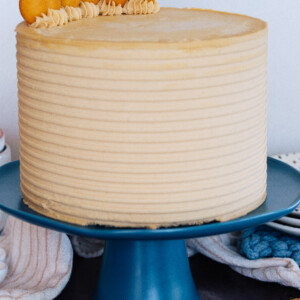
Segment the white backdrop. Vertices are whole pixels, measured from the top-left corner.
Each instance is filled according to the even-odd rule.
[[[158,0],[162,6],[191,7],[199,7],[241,13],[264,19],[269,23],[269,58],[268,81],[268,153],[273,154],[281,152],[287,152],[300,151],[300,26],[300,0],[294,0],[179,0]],[[17,94],[17,90],[14,28],[21,19],[18,8],[18,0],[1,0],[0,21],[0,47],[1,51],[0,60],[0,126],[5,130],[8,142],[12,147],[14,160],[18,158]]]

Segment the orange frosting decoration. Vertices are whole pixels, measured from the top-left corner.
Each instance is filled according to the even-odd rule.
[[[77,7],[79,6],[80,0],[61,0],[61,6],[64,7],[68,6]]]
[[[98,4],[99,0],[84,0],[84,2],[91,2],[95,4],[95,5]]]
[[[61,7],[61,0],[20,0],[19,4],[20,12],[24,19],[30,24],[34,23],[37,17],[42,15],[42,13],[46,14],[48,10],[48,9],[52,9],[59,10]]]

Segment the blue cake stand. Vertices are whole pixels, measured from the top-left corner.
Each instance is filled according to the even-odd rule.
[[[0,168],[0,208],[6,212],[18,218],[33,224],[74,235],[79,235],[87,237],[106,240],[105,249],[99,282],[94,299],[100,300],[200,300],[190,271],[186,248],[184,239],[214,235],[235,231],[268,222],[281,217],[293,211],[300,203],[300,173],[291,167],[279,161],[268,158],[268,176],[267,199],[259,208],[245,216],[231,221],[220,223],[212,223],[199,226],[189,226],[154,230],[142,229],[123,229],[94,226],[79,226],[55,220],[36,213],[23,204],[20,188],[19,171],[19,162],[10,163]],[[89,276],[87,273],[81,276]]]

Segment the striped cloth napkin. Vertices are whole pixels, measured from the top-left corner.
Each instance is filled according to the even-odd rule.
[[[200,253],[220,263],[229,265],[235,271],[243,275],[257,280],[269,282],[274,282],[294,288],[300,289],[300,270],[298,265],[294,260],[287,258],[268,258],[264,259],[250,260],[242,256],[238,251],[237,242],[239,237],[239,233],[232,233],[228,234],[220,235],[210,237],[187,240],[186,242],[189,249],[193,251],[193,253]]]
[[[273,282],[300,289],[300,270],[298,265],[294,260],[287,258],[271,258],[252,260],[247,259],[240,254],[238,248],[237,243],[240,233],[229,233],[210,237],[191,239],[186,241],[189,256],[198,253],[205,255],[218,262],[229,265],[235,271],[245,276],[262,281]],[[98,241],[76,237],[72,237],[73,247],[77,254],[83,257],[95,257],[101,255],[103,251],[103,244]],[[300,153],[293,153],[289,154],[277,155],[273,157],[283,161],[300,170]]]
[[[66,285],[69,280],[71,274],[73,259],[73,252],[71,244],[67,236],[64,234],[49,230],[26,223],[12,217],[8,217],[5,227],[0,237],[0,300],[48,300],[53,299],[59,295]]]

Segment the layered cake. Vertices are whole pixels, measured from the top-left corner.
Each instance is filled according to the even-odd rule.
[[[259,206],[266,198],[266,92],[267,58],[267,26],[263,21],[246,16],[203,10],[189,9],[161,8],[159,12],[148,14],[124,14],[86,18],[53,25],[45,14],[32,25],[22,22],[17,28],[21,185],[25,203],[38,212],[56,219],[83,225],[94,224],[122,227],[143,227],[154,228],[228,220],[243,215]]]

